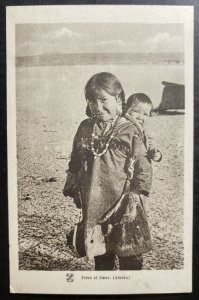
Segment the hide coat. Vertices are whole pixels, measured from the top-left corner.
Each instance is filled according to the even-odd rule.
[[[74,138],[73,147],[69,164],[68,175],[63,192],[65,196],[69,196],[73,197],[77,206],[82,208],[82,216],[83,236],[85,251],[92,256],[100,255],[109,252],[115,252],[114,247],[111,247],[111,242],[107,237],[105,240],[104,250],[100,251],[100,246],[93,243],[93,237],[96,233],[101,220],[106,217],[107,213],[114,207],[121,198],[124,192],[127,179],[129,158],[136,158],[134,166],[134,173],[129,185],[129,190],[147,196],[149,195],[152,182],[152,170],[150,158],[147,158],[146,149],[139,131],[134,124],[124,117],[120,117],[115,126],[104,134],[100,124],[96,123],[98,139],[95,140],[95,147],[100,153],[103,149],[112,133],[113,137],[105,154],[95,159],[91,150],[92,146],[91,142],[94,123],[94,119],[86,119],[80,125]],[[128,199],[121,202],[118,218],[122,218],[128,204]],[[108,228],[105,224],[102,228],[102,235],[106,236]],[[76,183],[71,185],[70,180],[71,176],[75,179]],[[113,222],[119,222],[119,219]],[[100,239],[98,234],[98,241]]]

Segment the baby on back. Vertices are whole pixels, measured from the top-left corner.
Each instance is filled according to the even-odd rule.
[[[157,162],[161,161],[162,157],[162,156],[161,152],[153,147],[152,144],[151,138],[147,135],[146,130],[144,126],[144,124],[148,117],[150,117],[153,106],[151,100],[146,94],[142,93],[135,93],[130,96],[127,100],[126,107],[126,112],[125,117],[129,120],[135,124],[141,135],[144,143],[146,147],[148,156],[154,161]]]

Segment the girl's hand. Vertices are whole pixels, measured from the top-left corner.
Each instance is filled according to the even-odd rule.
[[[82,207],[81,202],[81,194],[78,188],[77,179],[77,175],[68,172],[65,184],[64,186],[63,193],[65,197],[69,196],[69,197],[73,198],[74,202],[76,206],[76,207],[80,209]]]
[[[64,186],[63,193],[65,197],[70,196],[68,197],[75,198],[77,191],[77,175],[75,174],[73,174],[69,172],[68,171],[66,181]]]
[[[135,191],[130,191],[129,194],[129,202],[126,209],[125,213],[121,221],[122,223],[131,222],[134,220],[135,220],[136,214],[136,207],[138,202],[139,204],[140,200],[140,195]]]

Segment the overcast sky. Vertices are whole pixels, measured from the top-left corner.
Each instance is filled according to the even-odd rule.
[[[73,24],[21,24],[16,26],[16,56],[21,56],[58,53],[105,53],[146,52],[184,52],[183,25],[179,24],[96,24]]]

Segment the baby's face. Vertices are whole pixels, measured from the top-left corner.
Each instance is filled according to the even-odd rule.
[[[143,125],[146,120],[150,115],[151,111],[151,106],[149,104],[145,103],[139,103],[135,105],[132,104],[129,108],[128,107],[127,113],[135,119],[136,121],[142,125]]]

